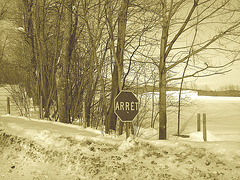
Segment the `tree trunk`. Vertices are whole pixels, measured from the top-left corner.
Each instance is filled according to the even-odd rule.
[[[63,12],[65,16],[66,20],[65,21],[65,29],[63,37],[62,58],[61,56],[60,64],[61,68],[59,73],[58,88],[58,105],[59,117],[59,121],[65,123],[69,123],[70,121],[70,110],[69,106],[68,89],[69,70],[69,66],[71,55],[70,50],[71,30],[72,20],[71,11],[69,11],[68,6],[69,8],[71,4],[72,3],[68,1],[64,1],[63,6]]]
[[[117,117],[114,112],[114,100],[116,96],[122,89],[122,80],[121,80],[123,69],[123,57],[125,45],[126,28],[127,18],[127,14],[129,2],[129,0],[122,0],[121,3],[121,7],[118,16],[118,30],[117,49],[115,53],[115,51],[113,35],[112,31],[110,35],[111,37],[111,49],[112,49],[115,61],[114,70],[113,69],[112,80],[111,102],[110,107],[108,113],[108,117],[106,129],[110,128],[111,129],[115,130],[116,129],[116,125]],[[113,30],[112,24],[111,13],[109,12],[109,21],[110,29]],[[123,124],[124,123],[120,122],[119,134],[122,134],[123,128]],[[109,11],[110,11],[111,8],[109,6]]]
[[[164,0],[163,3],[163,12],[162,10],[163,22],[162,33],[161,40],[160,55],[159,74],[159,139],[163,139],[165,140],[167,136],[166,129],[167,124],[166,105],[166,63],[165,65],[166,58],[165,54],[167,45],[168,33],[169,26],[167,18],[166,5],[166,0]]]
[[[154,128],[155,122],[155,121],[154,118],[155,120],[154,115],[154,108],[155,104],[154,106],[155,100],[155,93],[156,79],[155,75],[153,75],[154,80],[153,84],[152,99],[152,111],[151,124],[151,128]]]
[[[90,117],[91,109],[91,103],[87,102],[85,108],[85,116],[86,120],[85,118],[86,122],[86,127],[90,127],[90,119],[91,115]]]
[[[115,64],[114,67],[112,78],[112,85],[111,96],[111,100],[110,107],[108,113],[108,117],[106,121],[105,120],[106,133],[109,133],[109,129],[116,130],[116,125],[117,117],[114,112],[114,99],[117,95],[119,93],[118,82],[118,72],[117,67]]]
[[[166,139],[166,129],[167,123],[166,106],[166,81],[165,68],[159,72],[159,81],[160,79],[159,86],[159,118],[159,139]]]

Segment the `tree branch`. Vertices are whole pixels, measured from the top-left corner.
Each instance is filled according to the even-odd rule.
[[[192,16],[192,15],[198,4],[198,1],[200,0],[194,0],[194,3],[188,15],[180,29],[171,42],[168,47],[165,55],[166,58],[169,54],[173,46],[176,41],[180,36],[183,32],[189,21]]]
[[[123,89],[125,85],[126,78],[128,75],[130,71],[132,60],[133,57],[136,52],[139,48],[141,44],[141,38],[144,32],[144,30],[141,35],[139,37],[139,41],[138,45],[133,52],[130,57],[130,62],[129,63],[128,70],[123,79]]]
[[[187,75],[183,77],[179,77],[168,79],[167,82],[179,80],[183,78],[196,77],[194,78],[199,77],[206,77],[219,74],[223,74],[232,71],[230,70],[225,70],[223,71],[219,70],[221,71],[216,71],[212,73],[203,75],[196,75],[207,70],[214,69],[219,69],[224,68],[228,66],[234,62],[238,60],[239,59],[235,59],[225,64],[218,66],[209,66],[208,64],[204,64],[207,66],[205,67],[204,68],[197,71],[189,75]]]
[[[237,28],[239,28],[240,24],[240,22],[239,22],[234,25],[230,27],[223,32],[215,36],[207,43],[202,47],[195,51],[194,51],[190,54],[186,56],[180,60],[174,63],[166,68],[167,71],[171,69],[179,64],[183,62],[192,56],[204,50],[209,46],[215,42],[217,40],[223,37],[223,36]]]

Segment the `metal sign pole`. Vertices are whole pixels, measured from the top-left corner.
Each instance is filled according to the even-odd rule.
[[[130,136],[129,131],[129,124],[131,123],[127,122],[125,123],[126,129],[126,139]]]

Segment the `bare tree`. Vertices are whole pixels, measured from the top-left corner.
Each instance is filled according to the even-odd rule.
[[[108,54],[108,51],[109,37],[107,33],[105,23],[106,25],[105,7],[107,3],[107,1],[96,1],[90,2],[93,4],[90,4],[86,5],[86,2],[81,1],[81,2],[83,9],[83,17],[85,21],[86,26],[86,30],[89,37],[89,43],[90,47],[89,51],[90,55],[90,71],[92,71],[92,73],[94,68],[95,68],[97,72],[97,78],[95,79],[95,83],[92,83],[92,79],[93,75],[91,73],[90,76],[90,81],[89,85],[91,84],[95,84],[95,88],[91,88],[91,86],[88,86],[90,88],[87,92],[86,98],[87,108],[88,109],[92,108],[91,107],[93,98],[96,90],[97,80],[100,80],[102,104],[103,115],[103,119],[107,120],[106,119],[106,102],[105,83],[103,77],[103,73],[102,73],[104,62],[105,61]],[[88,124],[89,126],[90,116],[90,111],[86,114]],[[95,8],[89,8],[91,7],[89,6],[93,7]]]
[[[73,16],[73,12],[74,0],[70,0],[66,1],[62,1],[63,15],[64,13],[65,18],[64,25],[64,29],[65,31],[63,35],[63,41],[62,52],[60,60],[60,64],[58,84],[57,83],[58,91],[58,104],[59,118],[60,122],[66,123],[70,123],[70,96],[69,98],[70,92],[70,85],[69,81],[70,77],[70,65],[72,58],[72,54],[75,44],[76,40],[75,42],[76,31],[73,30],[73,19],[72,21]]]
[[[165,0],[160,0],[161,18],[161,33],[160,37],[161,41],[160,52],[160,59],[158,64],[159,72],[159,90],[160,94],[159,101],[159,139],[166,139],[167,135],[167,131],[166,100],[166,91],[167,83],[174,80],[178,80],[183,77],[175,77],[169,78],[169,74],[175,69],[180,67],[181,69],[181,64],[186,63],[188,59],[199,54],[203,51],[210,47],[220,39],[228,35],[233,31],[239,28],[240,22],[233,19],[231,19],[232,21],[227,27],[219,26],[222,30],[219,32],[215,32],[207,38],[202,39],[199,35],[195,42],[192,46],[192,50],[190,54],[184,55],[184,49],[190,47],[190,45],[180,46],[183,37],[187,34],[193,37],[194,31],[192,31],[196,24],[202,25],[202,24],[210,21],[217,15],[222,14],[227,14],[225,7],[231,3],[231,1],[220,2],[214,1],[201,1],[197,0],[189,1],[173,1],[168,2]],[[197,67],[194,71],[192,70],[190,74],[184,75],[184,78],[189,77],[202,77],[221,73],[223,72],[223,68],[227,66],[235,60],[233,58],[232,60],[221,65],[209,65],[210,63],[206,61],[203,62],[203,66],[194,62],[191,63]],[[178,13],[182,14],[181,8],[185,8],[189,9],[187,13],[185,19],[179,21],[175,18]],[[177,52],[181,52],[182,57],[175,58]],[[214,71],[214,69],[218,69],[222,70],[221,72],[217,71]],[[218,24],[224,23],[220,20],[218,20]],[[178,27],[177,30],[174,28]],[[198,21],[195,20],[198,18]]]
[[[108,111],[108,116],[106,120],[106,125],[105,123],[107,133],[109,129],[114,129],[115,131],[117,118],[114,112],[114,99],[118,93],[122,90],[122,86],[123,64],[123,57],[125,46],[126,29],[127,19],[127,14],[128,10],[129,2],[128,0],[122,0],[120,5],[120,9],[119,9],[117,22],[118,26],[117,37],[117,45],[115,50],[115,42],[114,31],[116,23],[113,22],[112,13],[112,0],[107,1],[107,19],[109,31],[110,41],[110,45],[112,56],[114,57],[115,61],[114,67],[112,75],[112,83],[111,96],[111,100],[110,107]],[[120,130],[120,135],[122,131],[123,130]]]

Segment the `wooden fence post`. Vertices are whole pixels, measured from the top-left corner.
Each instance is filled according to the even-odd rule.
[[[7,114],[10,114],[10,97],[7,97]]]
[[[207,137],[206,124],[206,113],[203,113],[203,137],[204,141],[207,141]]]
[[[201,129],[201,125],[200,127],[201,124],[200,119],[200,113],[198,113],[197,116],[197,131],[198,133]]]

